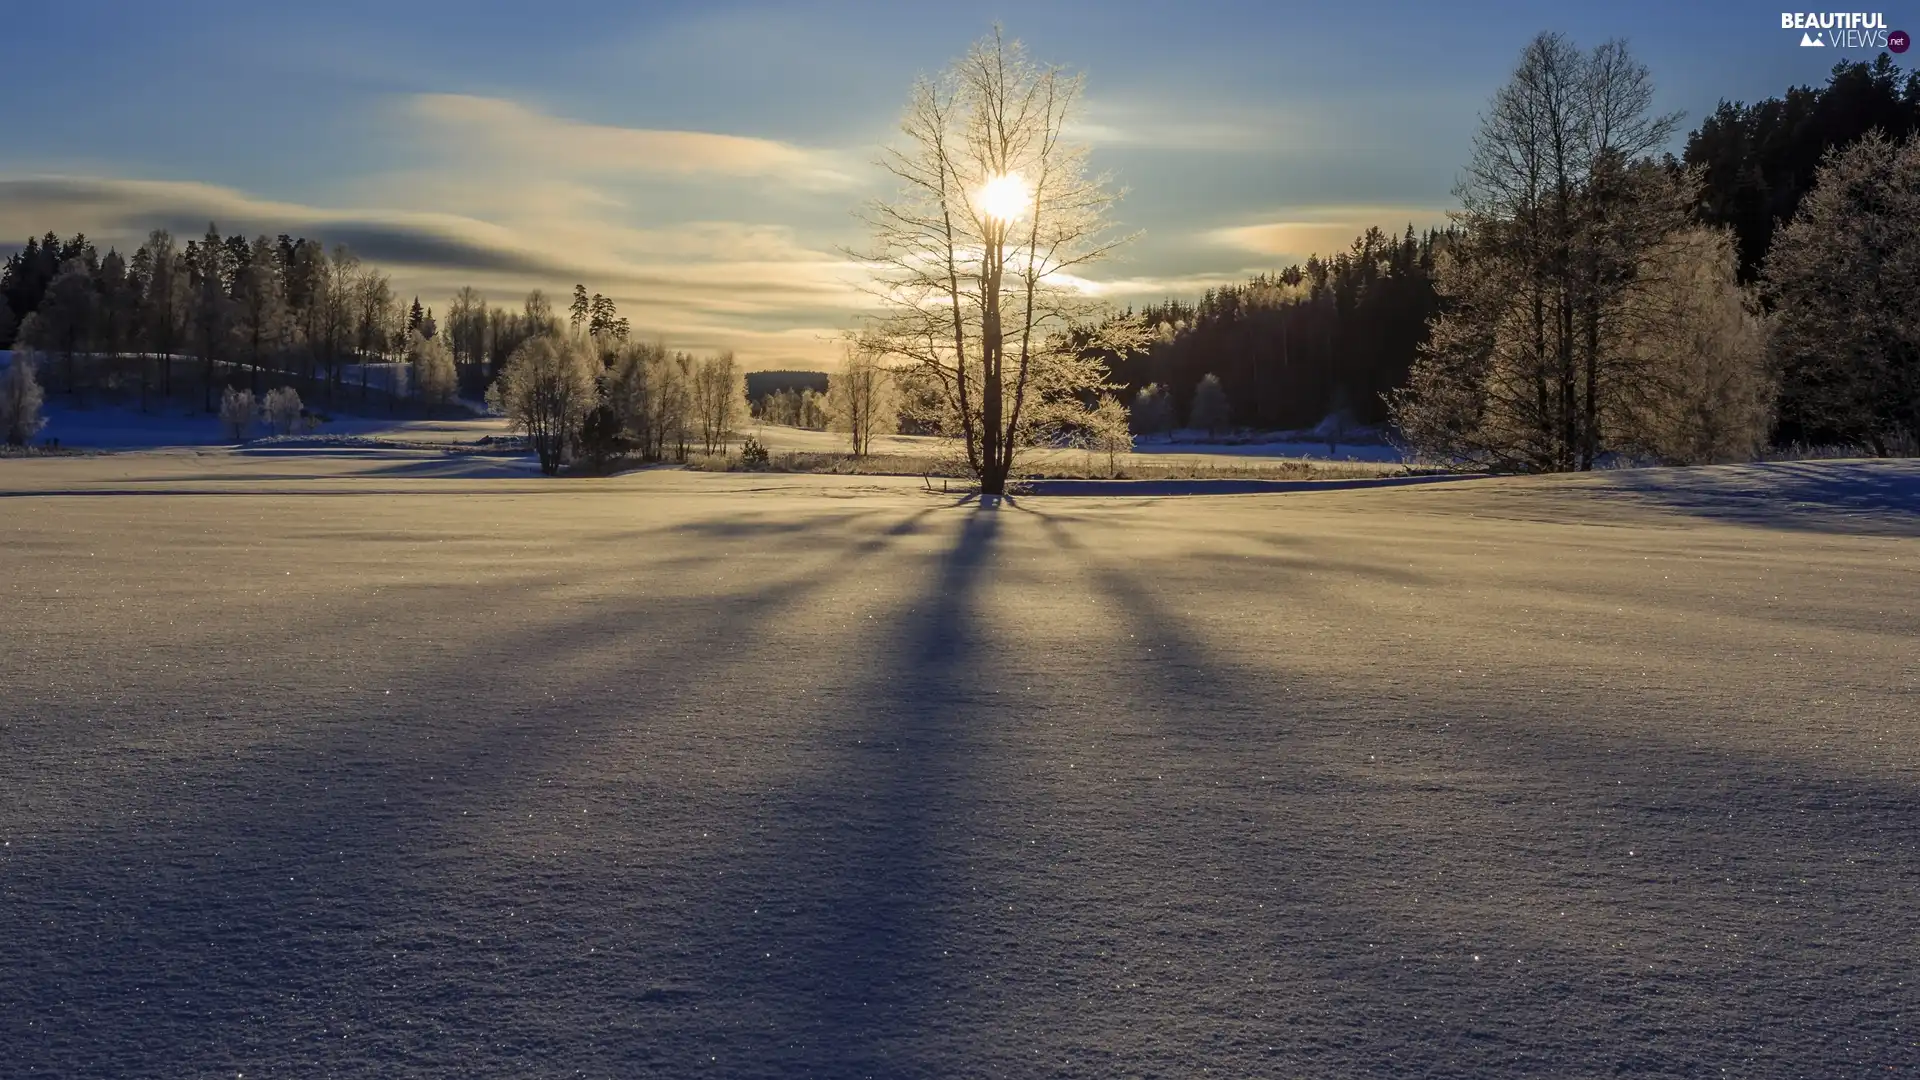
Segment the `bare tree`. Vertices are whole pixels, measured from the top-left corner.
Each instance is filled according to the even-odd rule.
[[[844,348],[842,370],[830,376],[826,402],[833,426],[849,435],[852,453],[858,457],[869,452],[873,435],[877,432],[894,430],[892,396],[888,372],[882,363],[879,343],[860,337],[849,337]]]
[[[557,474],[578,436],[581,424],[598,402],[599,365],[585,344],[560,334],[542,334],[529,339],[518,348],[487,396],[490,404],[506,415],[523,431],[538,457],[542,471],[549,475]]]
[[[35,373],[39,353],[17,342],[4,375],[0,375],[0,436],[8,446],[24,446],[45,424],[42,414],[44,395]]]
[[[223,432],[235,443],[245,442],[259,415],[258,405],[251,391],[238,389],[230,386],[223,390],[218,412]]]
[[[357,310],[356,285],[360,279],[360,260],[344,245],[337,245],[330,260],[319,259],[321,272],[320,353],[327,368],[328,396],[332,402],[342,380],[345,359],[352,341]]]
[[[1118,197],[1105,177],[1087,175],[1085,150],[1065,138],[1081,88],[1081,78],[1032,63],[1019,43],[1005,41],[997,28],[941,77],[916,84],[901,126],[905,143],[885,152],[882,164],[902,186],[895,199],[872,203],[866,215],[876,234],[873,250],[864,256],[876,273],[874,293],[888,312],[870,328],[890,352],[925,370],[941,389],[948,415],[984,494],[1000,495],[1019,451],[1055,429],[1063,411],[1080,411],[1080,395],[1106,384],[1105,366],[1069,341],[1068,331],[1098,311],[1073,276],[1123,242],[1108,234],[1108,213]]]
[[[1653,88],[1648,72],[1615,40],[1584,54],[1559,34],[1543,34],[1528,45],[1508,83],[1497,92],[1482,122],[1465,176],[1455,191],[1463,203],[1455,218],[1460,230],[1440,258],[1439,287],[1448,304],[1406,386],[1393,397],[1395,422],[1414,447],[1431,458],[1477,468],[1543,471],[1591,468],[1604,446],[1607,399],[1619,387],[1633,384],[1635,357],[1625,348],[1635,294],[1657,284],[1642,275],[1647,255],[1686,224],[1689,181],[1648,160],[1673,132],[1678,116],[1650,114]]]
[[[699,429],[704,453],[723,451],[734,426],[746,412],[744,377],[732,352],[723,352],[700,360],[691,374],[690,387],[692,398],[691,404]]]

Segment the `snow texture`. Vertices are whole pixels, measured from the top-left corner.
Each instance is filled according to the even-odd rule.
[[[445,454],[182,452],[0,461],[0,1039],[7,1076],[614,1077],[1855,1077],[1920,1069],[1920,767],[1920,530],[1914,465],[1852,463],[1175,500],[1024,498],[987,510],[875,478],[645,472],[608,479],[548,480]]]

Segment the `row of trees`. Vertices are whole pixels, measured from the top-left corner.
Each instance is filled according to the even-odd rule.
[[[413,335],[433,336],[433,322],[416,301],[408,308],[394,295],[387,275],[340,246],[329,253],[317,242],[289,237],[222,236],[212,224],[202,238],[180,246],[169,232],[155,229],[130,258],[110,248],[103,257],[83,234],[62,242],[54,233],[30,240],[0,267],[0,294],[6,301],[0,319],[0,344],[32,350],[54,358],[59,391],[136,389],[143,408],[152,392],[170,398],[176,392],[176,361],[184,355],[199,361],[201,407],[211,412],[225,371],[244,370],[252,391],[277,370],[337,390],[348,364],[401,356]]]
[[[480,397],[522,343],[566,328],[588,340],[604,359],[632,333],[613,300],[577,284],[568,311],[557,314],[544,293],[535,289],[516,307],[493,306],[472,287],[459,289],[441,321],[415,297],[407,304],[394,293],[388,275],[348,250],[304,238],[224,236],[211,223],[204,237],[180,245],[168,231],[155,229],[129,259],[110,247],[104,256],[84,234],[63,241],[53,233],[30,239],[0,267],[0,348],[18,347],[50,358],[55,390],[73,395],[90,390],[136,392],[143,409],[152,395],[174,398],[180,358],[197,361],[200,406],[212,412],[224,384],[238,380],[256,395],[264,384],[293,380],[334,402],[348,373],[357,367],[362,400],[373,389],[408,392],[433,406],[463,395]],[[407,379],[388,374],[379,388],[369,386],[369,364],[399,364]]]
[[[747,413],[743,375],[731,352],[699,357],[659,345],[557,327],[525,341],[514,351],[488,392],[488,403],[511,418],[525,434],[545,473],[556,474],[566,462],[584,456],[599,464],[616,455],[635,453],[649,460],[686,460],[696,444],[706,453],[723,452]]]
[[[1886,450],[1920,436],[1920,372],[1902,308],[1920,283],[1909,269],[1920,186],[1914,151],[1874,133],[1827,156],[1789,224],[1775,229],[1755,288],[1742,284],[1742,239],[1737,232],[1701,224],[1702,208],[1720,205],[1699,169],[1653,155],[1671,136],[1678,118],[1652,114],[1652,79],[1618,41],[1584,52],[1556,34],[1536,38],[1484,117],[1460,194],[1459,226],[1438,260],[1439,313],[1406,385],[1391,395],[1393,418],[1407,442],[1431,458],[1465,467],[1531,471],[1590,469],[1608,453],[1686,462],[1750,460],[1767,445],[1777,416],[1791,434]]]
[[[1144,349],[1103,355],[1116,383],[1136,392],[1150,383],[1173,389],[1175,409],[1183,415],[1192,406],[1189,396],[1206,374],[1216,374],[1232,403],[1232,415],[1224,425],[1270,430],[1309,427],[1331,413],[1349,412],[1361,423],[1380,423],[1386,419],[1385,394],[1402,385],[1439,303],[1434,281],[1435,252],[1448,241],[1446,231],[1418,233],[1410,225],[1398,238],[1371,227],[1346,250],[1328,258],[1317,257],[1240,285],[1210,290],[1196,303],[1172,300],[1109,316],[1112,321],[1142,323],[1152,336]]]

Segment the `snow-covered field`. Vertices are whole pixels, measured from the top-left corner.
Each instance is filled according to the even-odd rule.
[[[232,445],[215,416],[174,406],[145,412],[131,406],[75,407],[56,397],[46,405],[46,427],[35,436],[35,441],[58,440],[63,447],[120,451],[180,447]],[[417,420],[340,416],[319,427],[318,434],[385,437],[428,442],[473,442],[486,435],[506,435],[510,428],[504,419]],[[255,436],[267,435],[269,429],[263,423],[255,428]]]
[[[1843,463],[1174,500],[1031,498],[990,511],[875,478],[649,472],[563,482],[433,454],[180,452],[0,461],[0,1072],[10,1076],[718,1076],[1833,1077],[1911,1074],[1920,1059],[1920,467]]]

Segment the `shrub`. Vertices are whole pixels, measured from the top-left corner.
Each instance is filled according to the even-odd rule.
[[[41,414],[44,395],[36,377],[34,353],[18,349],[0,382],[0,434],[8,446],[24,446],[46,423]]]
[[[297,391],[291,387],[280,387],[267,393],[262,407],[269,424],[277,434],[290,435],[300,423],[303,415],[303,406]]]
[[[740,454],[740,461],[742,466],[749,469],[766,469],[770,462],[770,451],[753,436],[748,436],[743,442]]]
[[[252,391],[229,387],[223,393],[218,413],[223,431],[231,441],[238,443],[246,440],[257,417],[257,407]]]

